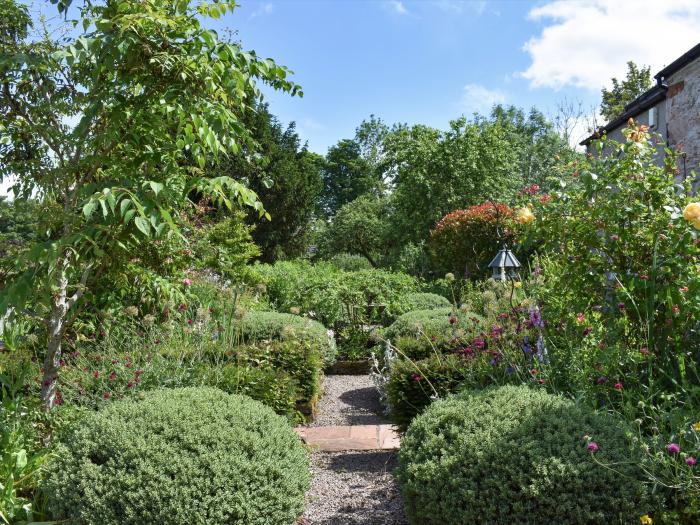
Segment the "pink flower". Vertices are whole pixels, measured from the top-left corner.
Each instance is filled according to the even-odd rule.
[[[640,280],[641,279],[645,281],[647,281],[649,278],[647,274],[641,274],[640,276]]]
[[[619,241],[619,236],[616,234],[614,234],[610,236],[610,239],[613,241]]]
[[[587,450],[592,453],[597,452],[599,449],[599,447],[597,443],[592,441],[587,445]]]
[[[187,321],[188,325],[192,325],[193,324],[193,320],[192,319],[188,319]]]
[[[621,302],[622,303],[618,303],[618,308],[620,312],[624,312],[625,310],[625,304]]]
[[[97,371],[94,371],[93,375],[95,379],[98,379],[100,375],[99,371],[95,370]]]
[[[691,467],[695,466],[697,462],[696,458],[692,457],[685,458],[687,459],[685,461],[687,465]]]
[[[110,395],[110,393],[108,392],[104,392],[103,395],[103,399],[109,399]]]
[[[109,380],[115,380],[116,378],[116,372],[114,371],[112,371],[109,376]]]
[[[128,382],[127,384],[127,388],[131,389],[132,387],[133,389],[134,384],[132,382]]]
[[[179,305],[178,310],[179,311],[183,311],[187,309],[187,305],[183,303]]]
[[[418,382],[422,380],[422,377],[419,375],[415,373],[411,375],[411,377],[414,382]]]
[[[576,319],[578,323],[582,323],[585,322],[585,317],[583,313],[579,313],[576,315]]]
[[[617,390],[622,390],[623,386],[623,383],[621,382],[617,382],[614,384],[614,388]]]
[[[188,278],[184,278],[182,281],[183,285],[188,286],[190,286],[192,284],[192,280]]]
[[[668,453],[674,455],[679,453],[680,451],[680,447],[678,444],[674,443],[669,443],[666,447]]]

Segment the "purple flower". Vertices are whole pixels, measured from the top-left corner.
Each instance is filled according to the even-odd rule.
[[[514,372],[514,368],[512,366],[508,366],[505,371],[507,373],[505,374],[512,375]]]
[[[593,331],[593,327],[589,326],[588,326],[582,331],[583,337],[589,336],[588,335]]]
[[[497,357],[496,359],[495,357],[490,360],[490,364],[493,366],[496,366],[498,363]]]
[[[529,340],[528,336],[525,336],[523,340],[523,348],[522,346],[523,351],[526,355],[529,354],[530,354],[531,350],[530,343],[529,345]]]
[[[587,450],[592,453],[597,452],[599,449],[599,447],[597,443],[592,441],[587,445]]]
[[[534,308],[530,310],[530,321],[534,327],[540,328],[544,328],[544,323],[541,316],[540,312],[538,308]]]
[[[691,467],[695,466],[697,462],[696,458],[692,457],[685,458],[687,459],[685,461],[687,465]]]
[[[680,446],[675,443],[671,443],[666,446],[668,453],[674,455],[679,453],[680,451]]]
[[[607,380],[608,379],[604,376],[601,376],[597,378],[596,382],[600,385],[604,384]]]

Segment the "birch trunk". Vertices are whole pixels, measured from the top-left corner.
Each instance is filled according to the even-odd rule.
[[[50,410],[56,405],[57,387],[57,382],[61,358],[62,340],[65,332],[67,315],[70,305],[67,295],[68,281],[66,274],[68,262],[65,258],[60,265],[59,277],[56,290],[52,300],[51,310],[46,320],[48,342],[46,355],[44,360],[41,395],[41,399],[45,410]]]

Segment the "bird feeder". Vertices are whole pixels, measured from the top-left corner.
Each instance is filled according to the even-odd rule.
[[[506,281],[508,277],[513,278],[517,277],[517,269],[521,267],[521,265],[513,253],[505,245],[497,254],[490,263],[488,267],[492,269],[492,276],[494,280],[502,281]]]

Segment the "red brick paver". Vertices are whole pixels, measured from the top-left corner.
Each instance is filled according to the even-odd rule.
[[[321,450],[330,452],[352,450],[391,450],[399,448],[400,438],[391,425],[383,424],[377,425],[328,426],[316,427],[297,427],[295,430],[302,440],[308,445]]]

